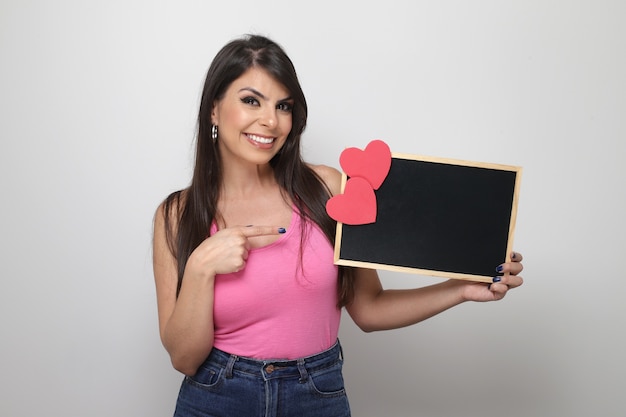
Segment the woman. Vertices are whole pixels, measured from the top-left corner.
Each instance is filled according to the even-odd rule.
[[[331,167],[306,165],[300,154],[300,138],[306,124],[307,106],[292,63],[279,45],[262,36],[250,36],[230,42],[219,52],[208,70],[199,111],[195,168],[190,186],[169,196],[156,211],[154,237],[154,265],[161,339],[175,368],[186,375],[177,400],[176,416],[350,416],[341,373],[342,353],[337,337],[342,306],[364,332],[402,327],[417,323],[465,301],[488,301],[502,299],[509,289],[521,285],[522,255],[512,254],[513,261],[496,267],[504,275],[496,277],[492,285],[454,280],[412,290],[383,290],[375,270],[338,267],[333,264],[334,223],[325,212],[325,202],[340,191],[341,173]]]

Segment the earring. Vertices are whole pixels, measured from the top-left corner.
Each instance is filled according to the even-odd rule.
[[[211,136],[214,142],[216,142],[218,138],[218,129],[217,125],[212,125],[211,132]]]

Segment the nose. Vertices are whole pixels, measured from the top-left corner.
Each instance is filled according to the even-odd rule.
[[[260,120],[260,123],[264,126],[271,128],[275,127],[277,123],[277,118],[274,109],[267,109],[263,114]]]

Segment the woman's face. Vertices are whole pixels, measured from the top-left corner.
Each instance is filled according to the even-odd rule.
[[[211,116],[213,124],[218,126],[218,145],[224,161],[236,159],[256,164],[267,164],[280,150],[292,128],[292,109],[294,101],[284,86],[262,69],[253,67],[245,72],[229,86],[223,98],[215,103]]]

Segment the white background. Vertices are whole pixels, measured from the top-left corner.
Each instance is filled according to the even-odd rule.
[[[625,238],[626,76],[626,3],[620,0],[430,1],[158,1],[0,0],[0,182],[2,193],[0,287],[0,416],[170,416],[181,378],[172,368],[158,337],[151,259],[151,221],[156,206],[171,191],[185,187],[190,179],[196,111],[205,71],[218,49],[233,38],[250,31],[271,36],[286,49],[296,66],[309,103],[310,116],[303,147],[307,160],[337,167],[339,154],[347,146],[363,147],[372,139],[385,139],[392,151],[523,166],[524,170],[514,247],[525,255],[525,285],[498,303],[463,305],[419,325],[394,331],[363,335],[345,315],[341,331],[346,357],[345,374],[354,416],[623,416],[623,388],[626,316]],[[431,278],[384,272],[380,274],[386,287],[414,287],[437,281]]]

